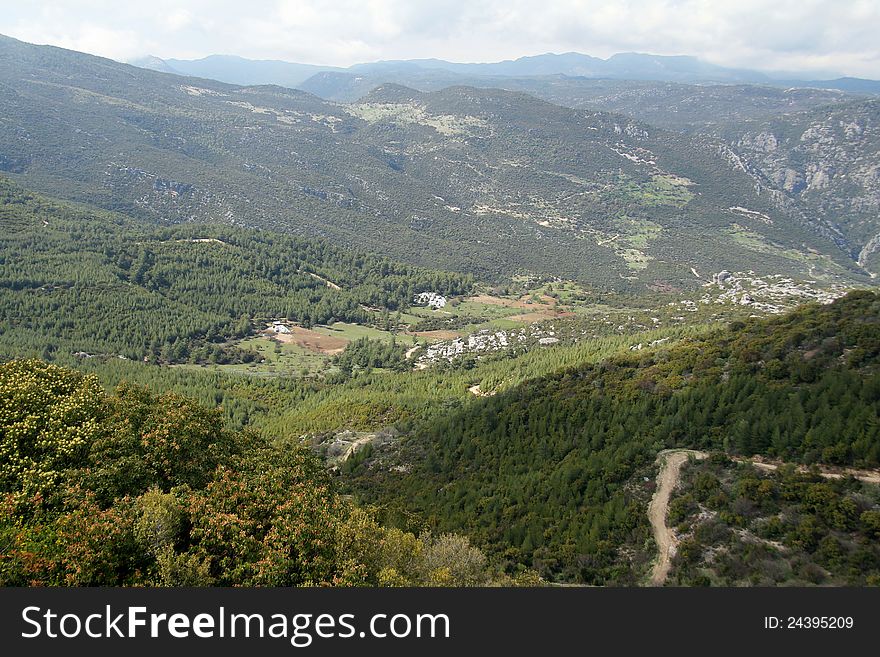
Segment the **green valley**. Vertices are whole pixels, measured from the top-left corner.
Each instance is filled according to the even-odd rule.
[[[139,68],[92,55],[0,37],[0,586],[418,586],[875,585],[880,583],[880,294],[877,290],[877,100],[829,88],[712,84],[485,72],[542,64],[544,58],[451,70],[378,64],[357,74],[306,65],[305,91],[270,85],[239,85]],[[689,59],[626,55],[592,62],[616,71],[645,62],[691,76]]]

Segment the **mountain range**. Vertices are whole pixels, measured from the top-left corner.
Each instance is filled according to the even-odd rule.
[[[524,273],[569,277],[609,288],[640,290],[646,285],[699,286],[723,269],[836,280],[868,280],[870,259],[859,256],[872,240],[870,227],[843,219],[831,212],[817,213],[761,176],[723,136],[673,133],[623,115],[557,106],[521,92],[456,86],[429,94],[392,84],[381,85],[356,104],[341,105],[304,92],[275,86],[238,86],[150,71],[83,54],[0,39],[0,99],[4,128],[0,136],[0,168],[36,191],[161,223],[209,222],[268,228],[353,244],[416,264],[468,272],[490,279]],[[866,208],[877,197],[866,174]],[[850,101],[870,109],[878,101]],[[877,153],[858,151],[872,162]]]
[[[346,68],[270,60],[253,60],[231,55],[212,55],[199,59],[162,59],[152,56],[132,60],[132,64],[154,70],[208,78],[240,85],[268,84],[295,87],[305,84],[313,75],[324,73],[342,73],[356,77],[383,78],[385,82],[404,76],[456,76],[461,84],[461,78],[557,76],[602,79],[655,81],[689,83],[743,83],[826,88],[868,93],[880,93],[880,81],[848,78],[829,72],[814,74],[780,73],[770,74],[752,70],[725,67],[709,63],[692,56],[665,56],[633,52],[616,54],[604,59],[574,52],[560,54],[549,53],[490,63],[461,63],[435,59],[392,60],[356,64]]]

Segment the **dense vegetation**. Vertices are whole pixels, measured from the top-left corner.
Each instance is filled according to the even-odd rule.
[[[348,376],[355,370],[369,370],[373,368],[388,368],[400,371],[409,369],[409,365],[405,356],[407,347],[394,341],[388,342],[374,340],[364,337],[349,344],[343,353],[333,358],[333,363],[339,367],[343,375]]]
[[[473,284],[470,276],[433,271],[331,246],[325,242],[232,227],[203,226],[149,227],[115,215],[84,210],[35,196],[0,177],[0,308],[0,356],[30,355],[50,358],[72,353],[121,355],[127,358],[162,363],[248,361],[258,356],[229,345],[229,341],[265,328],[269,319],[285,318],[309,326],[337,321],[378,322],[381,314],[366,308],[400,309],[409,306],[415,293],[426,291],[460,295]]]
[[[439,527],[462,528],[492,552],[515,564],[530,564],[545,576],[594,583],[631,583],[646,566],[641,558],[648,535],[645,508],[653,460],[663,447],[695,447],[745,455],[762,454],[804,463],[820,462],[875,467],[880,463],[880,371],[880,295],[856,291],[828,306],[806,306],[780,318],[739,323],[726,332],[646,353],[632,352],[527,382],[492,397],[478,399],[411,429],[398,454],[380,454],[360,466],[357,487],[365,498],[389,502],[388,517],[399,521],[412,511],[429,517]],[[388,460],[404,464],[407,475],[389,473]]]
[[[762,472],[747,464],[737,464],[721,454],[701,462],[695,462],[685,468],[681,492],[673,499],[669,512],[669,523],[677,527],[683,538],[674,561],[671,583],[682,585],[776,585],[781,584],[880,585],[880,488],[851,478],[829,479],[814,473],[802,473],[789,466],[774,472]]]
[[[0,172],[0,257],[0,585],[393,585],[509,583],[537,571],[547,579],[595,584],[640,584],[655,553],[645,513],[660,449],[685,446],[735,456],[759,454],[790,462],[876,468],[880,463],[880,295],[862,290],[828,306],[807,306],[780,318],[718,323],[765,308],[732,282],[724,304],[701,288],[720,269],[767,274],[754,286],[788,285],[785,276],[808,278],[820,287],[863,281],[877,256],[871,180],[851,194],[863,220],[849,243],[837,215],[848,209],[800,181],[796,194],[767,191],[786,182],[738,159],[736,148],[765,152],[769,124],[792,162],[802,156],[800,131],[825,145],[848,138],[849,181],[869,175],[877,102],[846,105],[819,120],[754,122],[735,148],[712,138],[669,133],[623,116],[558,107],[521,93],[459,87],[429,94],[386,84],[355,105],[342,106],[281,88],[246,88],[143,71],[101,59],[0,37]],[[877,583],[877,490],[785,471],[764,478],[717,458],[704,465],[672,508],[687,534],[674,575],[680,583]],[[419,370],[411,367],[423,331],[470,332],[509,330],[499,350],[472,351]],[[477,276],[507,297],[484,303],[457,297],[437,313],[408,308],[419,291],[464,296]],[[764,102],[787,103],[783,92],[758,98],[740,113],[762,117]],[[669,89],[682,108],[716,92]],[[305,445],[337,458],[332,476]],[[53,201],[20,189],[17,180],[64,200]],[[811,107],[825,95],[806,91],[799,101]],[[823,225],[810,221],[809,207],[822,209]],[[256,336],[280,319],[279,334]],[[525,323],[547,318],[534,333]]]
[[[423,533],[419,536],[379,526],[369,513],[350,504],[337,494],[322,465],[305,447],[290,442],[273,446],[250,434],[225,430],[217,412],[172,393],[157,396],[143,388],[125,386],[106,396],[95,378],[39,361],[10,361],[0,367],[0,585],[236,585],[259,586],[316,585],[487,585],[493,578],[482,553],[461,536]]]
[[[512,349],[485,355],[481,360],[460,358],[448,364],[443,361],[428,369],[391,374],[384,371],[359,371],[342,385],[329,381],[311,382],[297,404],[265,419],[261,425],[268,432],[274,434],[328,431],[340,429],[373,430],[395,424],[409,428],[414,423],[432,423],[435,419],[442,421],[451,413],[468,406],[475,398],[467,389],[476,384],[487,394],[515,388],[521,384],[573,365],[597,362],[631,348],[634,342],[667,338],[674,339],[705,333],[704,326],[685,326],[620,336],[615,335],[582,341],[575,345],[533,349],[522,354]]]

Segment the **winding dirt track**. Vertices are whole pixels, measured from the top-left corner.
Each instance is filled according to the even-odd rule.
[[[833,468],[828,466],[818,465],[819,475],[827,479],[840,479],[847,476],[851,476],[858,480],[868,483],[880,485],[880,471],[874,470],[866,470],[842,467]],[[750,459],[734,457],[733,460],[740,463],[747,463],[758,469],[768,471],[775,471],[785,463],[780,462],[770,461],[755,457]],[[796,466],[797,472],[806,473],[810,472],[809,468],[805,466],[800,465]]]
[[[651,573],[650,586],[662,586],[665,582],[671,566],[671,560],[675,553],[677,543],[673,530],[666,525],[666,519],[669,501],[672,492],[678,482],[682,465],[692,456],[698,459],[706,458],[707,454],[696,450],[677,449],[660,451],[656,460],[661,466],[657,478],[657,487],[648,508],[648,514],[654,537],[658,547],[658,556]]]

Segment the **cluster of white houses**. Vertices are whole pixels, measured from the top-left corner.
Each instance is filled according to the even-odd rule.
[[[447,303],[446,297],[434,292],[422,292],[414,296],[414,303],[428,306],[432,308],[437,309],[445,307]]]

